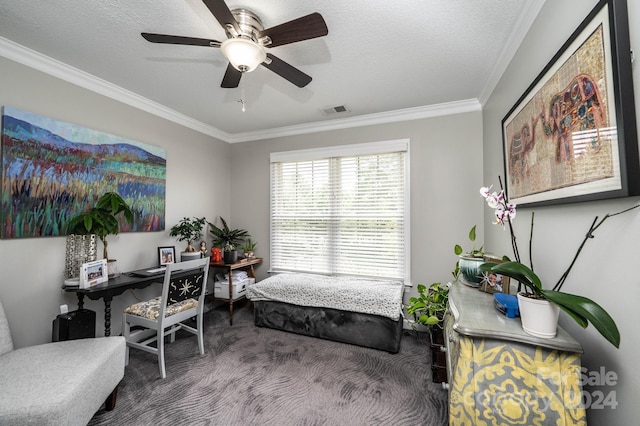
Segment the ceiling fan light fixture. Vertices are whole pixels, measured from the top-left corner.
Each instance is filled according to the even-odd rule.
[[[251,72],[266,59],[266,53],[263,47],[257,43],[249,39],[243,38],[231,38],[222,42],[220,47],[223,54],[232,65],[233,67],[242,72]]]

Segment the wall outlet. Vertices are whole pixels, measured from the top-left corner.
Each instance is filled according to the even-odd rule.
[[[64,305],[60,305],[60,312],[61,314],[65,314],[68,313],[68,305],[66,304],[62,304]]]

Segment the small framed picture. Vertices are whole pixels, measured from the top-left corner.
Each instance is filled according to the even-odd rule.
[[[483,278],[482,278],[480,290],[489,293],[509,293],[509,285],[510,277],[495,273],[491,272],[483,272]],[[493,257],[485,257],[485,262],[500,263],[504,262],[504,260]]]
[[[175,246],[166,246],[164,247],[158,247],[158,265],[163,266],[169,264],[175,263]]]
[[[80,280],[79,288],[84,289],[89,288],[95,285],[108,281],[107,262],[105,258],[91,262],[83,263],[81,267]]]

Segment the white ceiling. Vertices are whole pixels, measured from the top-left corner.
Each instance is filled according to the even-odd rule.
[[[329,31],[328,36],[273,48],[268,51],[313,77],[309,86],[300,89],[264,67],[245,75],[238,89],[224,89],[219,86],[228,63],[217,48],[148,43],[140,35],[140,31],[224,40],[225,32],[201,0],[0,0],[0,55],[26,64],[135,105],[230,142],[336,127],[345,127],[378,121],[391,121],[397,117],[434,115],[439,111],[479,108],[489,95],[545,0],[355,0],[351,1],[245,0],[227,0],[228,8],[245,7],[257,13],[268,28],[317,11],[325,18]],[[325,116],[320,109],[344,104],[350,112]],[[241,112],[240,97],[246,99],[247,111]]]

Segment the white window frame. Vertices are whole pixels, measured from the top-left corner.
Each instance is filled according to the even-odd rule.
[[[405,151],[404,174],[404,248],[405,252],[404,261],[404,285],[411,286],[411,266],[410,197],[410,139],[399,139],[386,141],[354,144],[278,152],[270,153],[270,163],[320,160],[330,158],[380,154],[389,152]],[[270,253],[274,252],[271,241],[272,231],[271,227],[272,197],[270,192],[270,206],[269,210],[270,218]],[[273,184],[270,164],[270,191]]]

